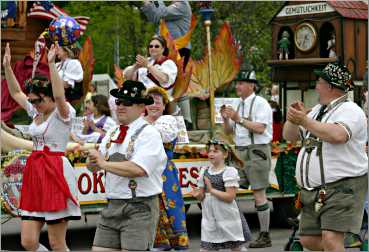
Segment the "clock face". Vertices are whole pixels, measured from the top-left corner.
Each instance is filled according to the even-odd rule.
[[[317,37],[315,29],[311,24],[307,23],[302,23],[296,28],[295,35],[295,44],[297,48],[301,51],[306,52],[310,50],[314,47],[316,43]]]

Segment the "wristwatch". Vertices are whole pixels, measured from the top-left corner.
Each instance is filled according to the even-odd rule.
[[[238,124],[243,125],[245,121],[245,119],[243,118],[241,118],[238,123]]]

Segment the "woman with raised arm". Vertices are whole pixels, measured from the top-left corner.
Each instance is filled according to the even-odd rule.
[[[47,250],[39,242],[40,231],[46,222],[48,226],[48,236],[51,249],[57,251],[68,250],[66,243],[66,232],[69,219],[80,219],[81,213],[77,198],[77,184],[74,169],[64,155],[71,127],[71,118],[75,116],[75,111],[71,105],[66,102],[63,84],[58,74],[55,63],[55,59],[58,46],[52,45],[48,53],[48,62],[50,74],[50,80],[44,76],[37,76],[27,81],[26,85],[28,96],[22,91],[11,67],[11,55],[9,43],[7,43],[4,56],[3,63],[6,78],[11,96],[28,114],[33,120],[28,130],[32,136],[33,144],[33,150],[27,161],[23,174],[23,181],[20,199],[21,219],[21,243],[26,250],[41,251]]]

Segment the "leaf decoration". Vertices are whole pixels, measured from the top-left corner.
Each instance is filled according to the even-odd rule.
[[[229,23],[225,22],[220,29],[219,33],[214,40],[214,46],[211,50],[211,57],[212,61],[211,72],[211,84],[214,91],[219,88],[231,82],[235,77],[239,71],[242,60],[237,53],[238,46],[232,35]],[[202,97],[207,94],[209,94],[209,83],[208,60],[208,56],[207,47],[206,47],[203,60],[194,61],[194,67],[187,94],[194,97]]]
[[[190,41],[192,33],[195,27],[197,22],[195,17],[193,17],[191,23],[190,31],[183,36],[175,40],[174,40],[170,34],[167,26],[163,20],[161,21],[160,28],[160,34],[166,39],[169,52],[168,58],[174,61],[177,66],[178,70],[177,76],[172,96],[176,100],[177,100],[184,95],[188,88],[189,83],[191,78],[193,65],[190,60],[184,70],[184,58],[181,58],[178,50],[186,45]]]
[[[114,79],[117,84],[118,87],[122,87],[123,84],[125,80],[124,78],[123,71],[120,67],[115,64],[114,65]]]
[[[83,45],[82,49],[80,53],[79,58],[81,64],[84,72],[83,75],[83,93],[84,95],[88,92],[90,83],[92,81],[94,69],[95,59],[93,53],[93,46],[90,37],[88,36],[85,41]]]

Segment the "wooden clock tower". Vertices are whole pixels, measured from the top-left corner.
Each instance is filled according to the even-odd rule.
[[[280,85],[280,103],[285,111],[287,104],[287,90],[292,90],[301,91],[301,100],[305,100],[305,94],[309,89],[314,88],[316,77],[313,70],[323,67],[330,62],[333,62],[339,59],[348,67],[353,74],[354,84],[361,85],[367,65],[368,45],[368,2],[360,1],[287,1],[269,23],[272,25],[272,59],[268,61],[272,69],[272,80]],[[285,52],[281,49],[287,49],[287,58]]]

